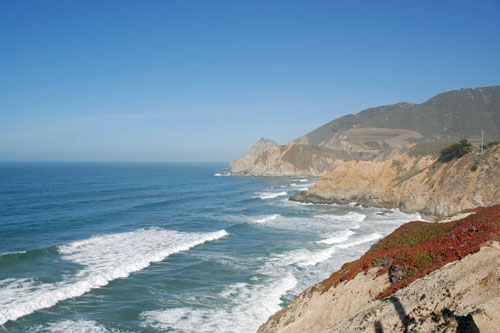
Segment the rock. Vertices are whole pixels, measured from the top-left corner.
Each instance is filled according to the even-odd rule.
[[[307,176],[317,177],[325,175],[328,172],[343,164],[345,159],[353,158],[351,153],[343,151],[336,151],[329,148],[305,145],[299,145],[292,143],[286,145],[280,146],[274,141],[265,139],[261,139],[246,153],[242,157],[231,162],[230,167],[232,175],[257,176]]]
[[[419,155],[415,156],[408,152],[386,161],[348,161],[320,179],[313,188],[306,192],[300,192],[289,198],[294,201],[320,203],[345,203],[356,202],[366,206],[372,206],[386,208],[398,208],[402,211],[409,212],[418,212],[430,216],[443,216],[479,206],[488,206],[500,203],[500,145],[482,154],[469,154],[447,163],[438,163],[436,155]],[[475,172],[470,172],[470,166],[478,160],[482,167]]]
[[[389,269],[389,279],[391,283],[392,284],[393,284],[402,280],[404,276],[404,272],[402,267],[397,265],[392,265]]]

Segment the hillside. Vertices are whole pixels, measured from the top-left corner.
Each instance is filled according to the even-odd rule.
[[[230,167],[232,175],[261,176],[322,176],[342,164],[344,160],[350,160],[359,157],[347,151],[334,150],[326,147],[291,144],[284,146],[280,146],[274,141],[265,139],[261,139],[241,158],[231,162]]]
[[[413,150],[386,161],[348,161],[319,180],[314,187],[309,190],[296,193],[289,199],[295,201],[321,203],[344,203],[357,202],[363,205],[392,208],[397,208],[407,212],[416,212],[436,216],[452,214],[460,210],[500,203],[500,144],[487,148],[483,154],[469,154],[445,163],[437,162],[438,154],[419,154]]]
[[[440,222],[410,222],[400,227],[370,248],[360,259],[343,265],[341,269],[322,282],[306,290],[287,307],[274,315],[259,328],[259,332],[428,332],[496,332],[500,324],[500,287],[498,283],[500,274],[500,204],[486,208],[477,208]]]
[[[405,152],[411,144],[417,143],[422,147],[426,147],[428,153],[435,152],[451,142],[466,138],[477,145],[481,139],[481,131],[484,131],[484,142],[500,140],[500,86],[489,87],[464,89],[447,92],[437,95],[422,104],[402,103],[372,108],[336,119],[291,142],[287,145],[267,145],[265,149],[252,149],[240,159],[234,160],[231,164],[232,173],[238,175],[266,176],[271,175],[306,175],[321,176],[335,169],[348,160],[386,160],[399,153]],[[261,146],[259,141],[256,146]]]
[[[428,141],[444,141],[451,142],[466,138],[475,143],[479,143],[481,139],[481,130],[484,130],[486,142],[500,139],[500,86],[464,89],[442,93],[421,104],[401,103],[367,109],[357,114],[344,116],[328,123],[293,141],[297,143],[328,147],[334,149],[346,147],[356,150],[380,149],[384,146],[397,148],[407,142]]]

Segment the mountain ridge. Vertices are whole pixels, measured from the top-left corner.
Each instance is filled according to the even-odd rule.
[[[420,104],[404,102],[365,109],[357,113],[339,117],[292,141],[286,145],[276,145],[260,150],[252,149],[241,158],[232,161],[230,166],[233,175],[272,176],[286,175],[323,176],[349,160],[386,160],[409,149],[413,144],[439,143],[435,145],[428,145],[429,152],[435,152],[448,143],[466,138],[476,145],[480,144],[483,130],[485,142],[500,140],[500,86],[461,89],[441,93]],[[284,152],[294,151],[286,155],[290,158],[285,159]]]

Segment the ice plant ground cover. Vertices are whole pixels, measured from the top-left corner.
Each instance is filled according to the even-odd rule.
[[[371,247],[360,259],[344,264],[341,269],[322,282],[314,286],[324,292],[344,281],[350,280],[360,273],[365,272],[374,267],[380,267],[378,274],[383,274],[389,271],[400,271],[400,277],[394,277],[393,283],[386,289],[377,295],[377,299],[388,297],[398,290],[407,286],[412,282],[449,263],[460,259],[468,255],[476,252],[489,241],[500,240],[500,204],[489,207],[479,207],[466,212],[475,212],[462,219],[446,223],[430,223],[418,221],[410,222],[403,225]]]

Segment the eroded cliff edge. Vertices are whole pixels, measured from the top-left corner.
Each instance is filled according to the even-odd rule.
[[[340,166],[345,160],[353,158],[353,154],[345,151],[336,151],[328,148],[316,146],[300,145],[292,143],[280,146],[274,141],[266,139],[261,139],[242,157],[231,162],[230,166],[231,174],[235,175],[256,176],[310,176],[317,177],[322,176]]]
[[[449,215],[461,210],[473,208],[479,206],[488,206],[500,203],[500,144],[487,149],[483,154],[469,154],[449,162],[443,163],[437,161],[438,155],[413,153],[412,150],[389,160],[383,161],[347,161],[320,179],[314,187],[309,190],[296,193],[289,199],[294,201],[320,203],[346,203],[355,202],[368,206],[398,208],[406,212],[419,212],[423,214],[435,216]]]
[[[288,306],[271,317],[259,328],[259,332],[418,332],[479,332],[497,332],[500,322],[500,250],[500,205],[475,209],[463,213],[456,219],[452,218],[443,223],[410,222],[400,227],[375,245],[358,260],[343,265],[341,269],[324,281],[306,290]]]

